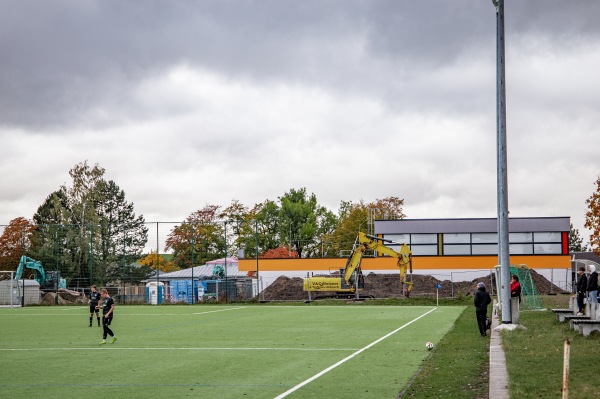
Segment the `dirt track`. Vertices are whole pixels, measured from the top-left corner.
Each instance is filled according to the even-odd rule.
[[[439,291],[439,298],[446,298],[474,295],[477,282],[483,281],[489,289],[491,284],[490,277],[479,278],[471,281],[453,283],[449,280],[439,280],[429,275],[421,275],[413,274],[412,278],[413,288],[410,297],[435,297],[438,282],[442,287]],[[361,292],[361,296],[370,296],[376,298],[404,298],[398,274],[377,274],[371,273],[365,276],[365,289]],[[298,277],[292,278],[281,276],[264,290],[264,301],[306,300],[309,296],[303,290],[303,279]],[[550,293],[559,293],[563,290],[533,270],[530,270],[531,276],[539,294],[544,295]],[[311,299],[317,299],[330,293],[312,293]]]

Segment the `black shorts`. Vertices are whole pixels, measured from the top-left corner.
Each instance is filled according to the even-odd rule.
[[[111,314],[108,318],[107,318],[103,316],[103,325],[110,326],[111,323],[113,318]]]
[[[95,305],[90,305],[90,313],[99,313],[99,309],[96,308]]]

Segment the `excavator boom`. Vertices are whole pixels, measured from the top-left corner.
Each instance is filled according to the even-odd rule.
[[[384,245],[383,242],[392,242],[380,237],[371,236],[361,232],[359,232],[352,252],[346,263],[345,269],[340,269],[341,278],[331,277],[313,277],[304,281],[304,290],[325,291],[333,291],[354,292],[356,288],[356,278],[362,283],[362,275],[360,267],[362,258],[367,250],[372,250],[397,259],[397,266],[399,267],[401,284],[405,295],[409,296],[412,286],[412,282],[405,281],[406,272],[409,267],[412,274],[411,252],[407,244],[402,244],[399,251],[397,251]]]

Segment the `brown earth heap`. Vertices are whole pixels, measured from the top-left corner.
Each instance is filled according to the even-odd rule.
[[[474,295],[477,282],[484,282],[490,291],[495,290],[495,278],[487,276],[470,281],[454,282],[447,280],[439,280],[430,275],[422,275],[414,274],[407,277],[407,280],[414,282],[410,297],[435,297],[437,284],[441,285],[439,292],[439,298],[447,298]],[[398,274],[378,274],[370,273],[364,277],[365,287],[360,296],[378,298],[404,298]],[[303,278],[297,277],[292,278],[281,276],[264,290],[262,299],[266,301],[296,301],[308,299],[308,294],[303,291]],[[564,292],[561,288],[555,285],[534,270],[530,270],[531,276],[539,295]],[[312,292],[311,299],[330,296],[334,293]]]

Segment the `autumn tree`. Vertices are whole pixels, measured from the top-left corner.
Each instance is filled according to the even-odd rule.
[[[595,183],[596,185],[596,191],[585,201],[588,206],[584,227],[588,228],[591,232],[589,242],[591,250],[600,256],[600,177],[598,177]]]
[[[286,246],[281,246],[276,248],[268,250],[258,256],[260,258],[272,259],[295,258],[299,257],[297,252],[290,250],[290,248]]]
[[[35,227],[32,222],[22,217],[18,217],[10,221],[0,236],[0,270],[16,270],[19,264],[20,258],[24,253],[25,255],[31,244],[31,239]]]
[[[165,244],[165,248],[173,252],[175,265],[181,269],[188,268],[192,265],[192,249],[194,254],[194,265],[203,264],[208,261],[216,259],[223,256],[225,247],[223,230],[224,226],[221,220],[220,206],[216,205],[206,205],[205,207],[190,214],[181,225],[175,226],[168,235]]]
[[[373,222],[377,219],[401,219],[405,217],[403,210],[404,200],[397,197],[386,197],[388,198],[378,199],[368,204],[361,200],[357,203],[353,203],[350,201],[342,201],[340,205],[339,214],[339,222],[334,231],[325,237],[326,247],[325,255],[335,257],[339,256],[352,249],[356,238],[359,232],[368,233],[372,233],[374,229]]]
[[[139,260],[139,264],[143,267],[146,267],[151,270],[156,270],[158,265],[158,270],[167,273],[175,271],[180,270],[172,260],[167,261],[163,255],[157,255],[157,251],[152,251],[147,255],[146,255]]]

